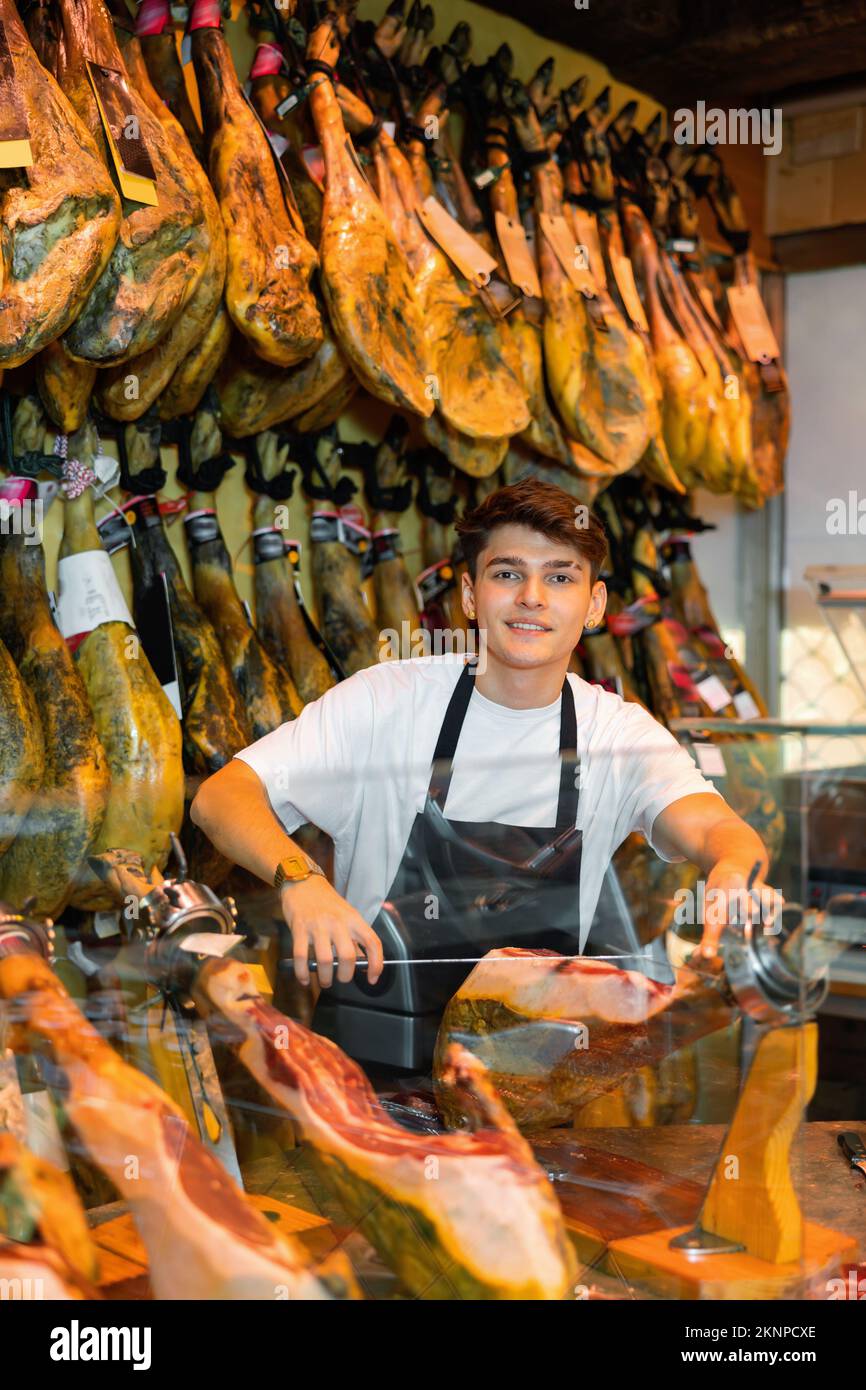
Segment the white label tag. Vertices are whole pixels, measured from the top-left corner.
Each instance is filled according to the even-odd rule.
[[[393,140],[396,138],[396,123],[392,121],[382,121],[382,130]]]
[[[267,131],[268,138],[278,158],[280,158],[288,147],[289,141],[278,132]]]
[[[175,679],[163,685],[162,688],[169,700],[179,720],[183,720],[180,695],[179,679]]]
[[[710,777],[717,776],[723,778],[726,774],[726,767],[721,749],[713,744],[694,743],[692,747],[699,767],[704,774]]]
[[[215,932],[200,932],[185,936],[180,943],[181,949],[186,952],[198,955],[202,954],[214,957],[224,956],[236,945],[244,941],[244,937],[238,934],[222,934]]]
[[[742,690],[733,696],[733,702],[738,715],[741,719],[748,720],[760,717],[760,711],[753,697],[750,692],[746,690]]]
[[[93,550],[65,557],[58,561],[59,600],[57,607],[57,621],[61,634],[66,638],[91,631],[102,624],[115,621],[126,623],[130,628],[134,628],[134,622],[120,588],[110,558],[106,552]]]
[[[187,66],[192,61],[191,40],[190,33],[185,33],[182,39],[180,54],[182,66]]]
[[[96,936],[103,940],[120,934],[120,910],[95,911],[93,919],[93,926]]]
[[[719,711],[732,703],[732,697],[721,681],[717,676],[712,675],[696,683],[695,687],[703,701],[715,712]]]
[[[93,460],[91,465],[98,479],[98,485],[94,485],[94,495],[96,499],[100,499],[117,484],[120,474],[120,465],[119,460],[104,454],[98,454]]]

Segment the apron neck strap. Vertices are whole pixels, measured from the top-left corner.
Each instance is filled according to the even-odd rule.
[[[474,687],[475,675],[475,663],[467,663],[463,668],[449,702],[434,752],[428,795],[444,808],[453,771],[453,761],[465,717]],[[559,749],[561,765],[559,794],[556,821],[557,830],[575,826],[579,802],[579,763],[577,757],[577,731],[573,691],[566,675],[562,688]],[[563,759],[563,754],[572,755]]]

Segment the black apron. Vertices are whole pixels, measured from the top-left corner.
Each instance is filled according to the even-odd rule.
[[[425,805],[417,815],[393,883],[373,927],[382,938],[385,959],[430,960],[430,966],[386,966],[380,981],[372,987],[360,970],[351,986],[335,985],[331,998],[354,993],[380,998],[384,1006],[408,1013],[424,1013],[444,1006],[474,966],[471,962],[497,946],[544,947],[574,956],[580,950],[580,877],[582,834],[576,827],[579,799],[579,764],[576,751],[576,720],[573,694],[567,677],[562,687],[559,747],[561,774],[555,825],[541,828],[490,822],[466,822],[446,818],[444,811],[455,753],[474,686],[474,665],[465,665],[450,700],[435,749]]]

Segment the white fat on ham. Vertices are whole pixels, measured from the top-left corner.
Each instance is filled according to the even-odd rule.
[[[591,959],[569,960],[555,953],[536,952],[514,948],[503,948],[489,953],[472,971],[458,992],[459,999],[491,999],[500,1002],[517,1014],[530,1018],[586,1021],[589,1017],[616,1024],[637,1024],[645,1021],[669,1006],[675,995],[675,987],[661,985],[638,972],[620,969],[605,961]]]

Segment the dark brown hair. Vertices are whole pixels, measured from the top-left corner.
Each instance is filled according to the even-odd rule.
[[[510,525],[522,525],[573,548],[590,563],[590,583],[595,582],[608,554],[607,537],[601,520],[589,509],[584,507],[561,487],[532,478],[527,478],[492,493],[454,524],[471,578],[475,581],[477,560],[495,528]]]

